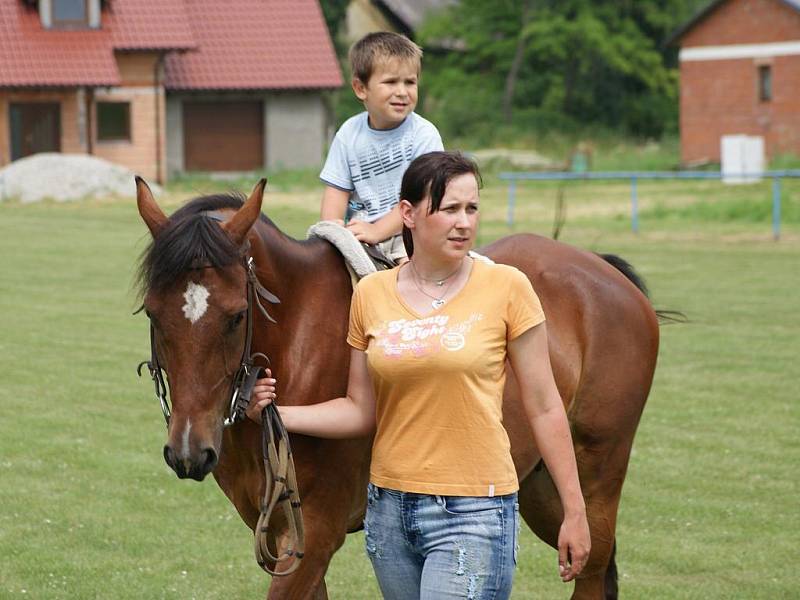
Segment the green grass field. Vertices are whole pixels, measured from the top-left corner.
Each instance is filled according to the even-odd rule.
[[[214,483],[179,482],[161,458],[165,427],[149,381],[135,377],[135,365],[149,354],[145,317],[131,315],[137,303],[131,286],[134,262],[148,239],[131,200],[67,204],[0,204],[2,269],[0,280],[0,378],[0,598],[226,599],[263,597],[268,581],[251,556],[251,535]],[[769,184],[726,188],[717,183],[641,184],[641,234],[629,233],[627,185],[575,185],[566,189],[568,219],[561,239],[587,249],[618,253],[633,263],[649,283],[656,307],[685,311],[691,323],[662,327],[662,345],[655,383],[638,432],[620,511],[617,556],[624,598],[793,598],[800,586],[794,564],[800,535],[798,494],[800,347],[800,182],[785,182],[783,239],[772,242],[769,218],[759,205],[770,201]],[[558,583],[555,553],[525,530],[514,598],[568,598],[572,587]],[[335,558],[327,578],[332,599],[378,598],[360,535],[352,535]],[[320,190],[294,186],[290,177],[285,187],[267,194],[264,210],[289,233],[301,237],[317,211]],[[557,185],[522,186],[514,229],[549,233]],[[482,205],[484,243],[505,234],[505,187],[488,177]],[[192,181],[173,187],[165,202],[171,211],[180,200],[220,184]]]

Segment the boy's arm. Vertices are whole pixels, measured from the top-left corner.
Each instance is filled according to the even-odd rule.
[[[336,221],[343,224],[348,202],[352,193],[326,184],[323,194],[321,205],[321,220],[329,220]]]
[[[375,222],[371,223],[355,220],[348,222],[347,227],[355,236],[359,241],[370,244],[375,244],[381,242],[390,238],[402,231],[402,221],[399,209],[399,205],[395,205],[393,209]]]

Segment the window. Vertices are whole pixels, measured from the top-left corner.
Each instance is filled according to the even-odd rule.
[[[54,28],[87,27],[89,19],[88,0],[52,0],[52,24]]]
[[[97,139],[102,141],[121,140],[130,141],[131,137],[130,132],[130,102],[97,102]]]
[[[772,79],[771,66],[767,65],[758,66],[759,94],[759,100],[762,102],[767,102],[772,100]]]
[[[59,152],[61,136],[60,120],[61,106],[57,103],[9,103],[9,110],[11,159],[14,160],[40,152]]]

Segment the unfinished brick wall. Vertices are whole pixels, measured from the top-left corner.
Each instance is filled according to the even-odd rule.
[[[89,153],[89,135],[91,135],[91,153],[110,162],[122,165],[150,180],[164,180],[166,176],[166,105],[163,85],[154,86],[159,54],[153,52],[142,53],[118,53],[116,57],[122,82],[120,86],[90,90],[67,89],[63,90],[0,90],[0,167],[10,162],[10,139],[8,107],[10,103],[43,102],[60,103],[61,153]],[[96,105],[97,101],[130,102],[130,140],[98,140]],[[91,126],[87,129],[86,119],[91,116]],[[158,72],[159,82],[163,81],[163,74]]]
[[[97,127],[93,128],[94,145],[93,152],[96,156],[115,163],[123,165],[149,180],[164,180],[166,176],[166,120],[165,116],[166,108],[163,85],[154,86],[155,70],[158,64],[158,55],[154,53],[117,53],[116,57],[123,85],[109,89],[98,88],[94,95],[95,105],[92,118],[93,123],[97,123],[96,102],[130,102],[130,114],[131,140],[97,140]],[[159,81],[163,80],[159,73]]]
[[[713,60],[682,61],[680,67],[680,112],[681,156],[684,163],[707,160],[720,161],[720,136],[728,134],[763,135],[768,158],[785,152],[800,155],[800,55]],[[763,44],[781,42],[800,42],[800,12],[789,7],[779,0],[729,0],[687,33],[681,41],[681,49],[738,44]],[[772,74],[772,99],[763,103],[759,98],[758,66],[770,66]]]
[[[9,114],[9,105],[13,103],[60,103],[61,151],[65,153],[79,153],[87,151],[82,141],[78,123],[79,94],[76,89],[52,91],[4,90],[0,91],[0,168],[11,161],[11,150]]]

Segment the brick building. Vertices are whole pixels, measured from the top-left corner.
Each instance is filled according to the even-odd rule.
[[[321,160],[327,137],[327,119],[321,91],[342,85],[338,64],[317,0],[192,0],[0,0],[0,165],[43,150],[91,154],[125,166],[147,177],[163,181],[168,174],[188,170],[239,170],[316,165]]]
[[[800,156],[800,0],[718,0],[713,2],[671,36],[671,43],[680,45],[680,125],[682,162],[689,163],[720,160],[720,139],[723,135],[744,134],[763,137],[767,158],[790,153]]]

